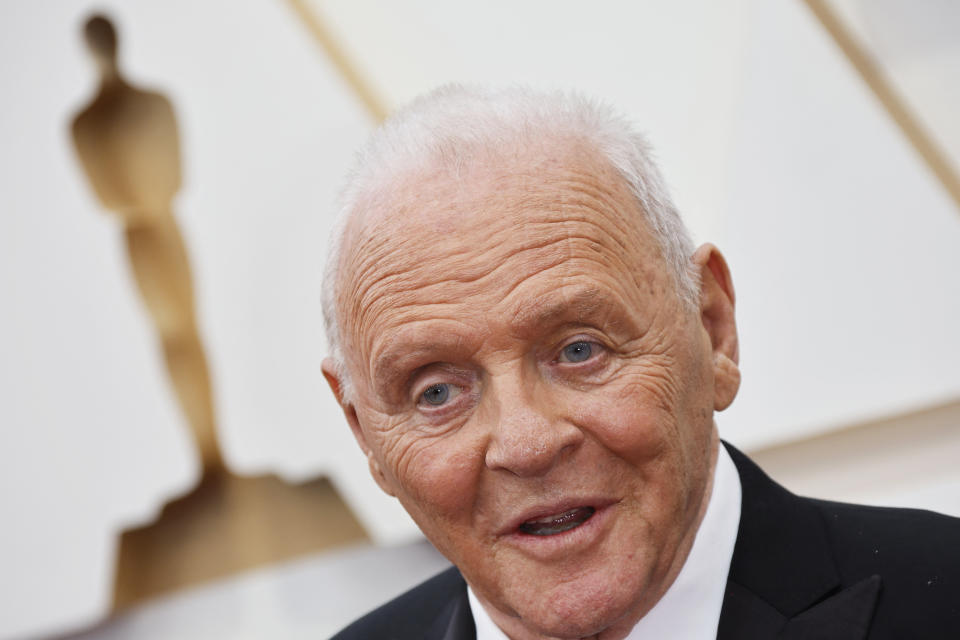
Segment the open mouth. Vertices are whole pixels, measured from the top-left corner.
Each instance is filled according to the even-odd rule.
[[[518,528],[520,532],[531,535],[542,536],[554,535],[568,531],[582,525],[594,515],[596,508],[587,506],[574,508],[559,514],[554,514],[529,520],[522,523]]]

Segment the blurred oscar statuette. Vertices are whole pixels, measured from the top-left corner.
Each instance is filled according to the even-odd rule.
[[[122,224],[132,274],[158,337],[175,396],[190,428],[203,467],[200,482],[190,493],[166,504],[156,522],[122,532],[117,560],[113,607],[121,608],[156,595],[251,567],[285,560],[305,553],[366,538],[360,526],[326,478],[294,486],[271,474],[252,477],[235,476],[226,466],[218,443],[209,369],[198,329],[188,254],[171,205],[181,185],[181,163],[177,122],[170,102],[163,95],[134,87],[122,77],[117,64],[117,34],[109,19],[96,15],[85,24],[84,34],[100,75],[100,86],[92,101],[72,120],[72,138],[84,172],[102,205],[116,214]]]

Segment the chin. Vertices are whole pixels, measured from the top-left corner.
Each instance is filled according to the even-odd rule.
[[[532,627],[541,635],[553,638],[577,640],[594,636],[611,628],[623,617],[623,611],[576,610],[564,613],[552,612],[542,620],[525,620],[528,627]]]
[[[617,580],[610,581],[611,576],[603,576],[601,584],[582,579],[566,585],[562,589],[540,594],[540,602],[532,603],[527,615],[522,616],[526,625],[535,629],[540,634],[551,637],[577,639],[593,636],[607,630],[630,617],[638,605],[635,594],[641,590],[640,586]]]

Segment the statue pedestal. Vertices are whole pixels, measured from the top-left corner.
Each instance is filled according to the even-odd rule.
[[[259,640],[263,638],[306,639],[328,638],[356,618],[449,566],[445,559],[425,541],[393,547],[373,547],[367,544],[303,557],[294,561],[246,572],[133,607],[87,630],[60,636],[60,640],[166,640],[170,638],[202,638],[206,640]]]
[[[299,485],[292,485],[273,475],[245,477],[229,473],[208,474],[192,492],[167,504],[156,522],[123,532],[119,545],[114,592],[114,609],[121,609],[143,600],[250,568],[282,561],[323,549],[366,540],[366,535],[353,515],[344,504],[328,480],[318,479]]]

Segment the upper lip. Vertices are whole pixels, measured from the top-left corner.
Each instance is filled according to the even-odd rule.
[[[502,535],[516,532],[521,525],[529,520],[543,518],[548,516],[562,514],[576,508],[591,507],[598,511],[616,502],[609,498],[585,497],[571,497],[552,502],[536,504],[522,511],[515,517],[510,519],[498,533]]]

